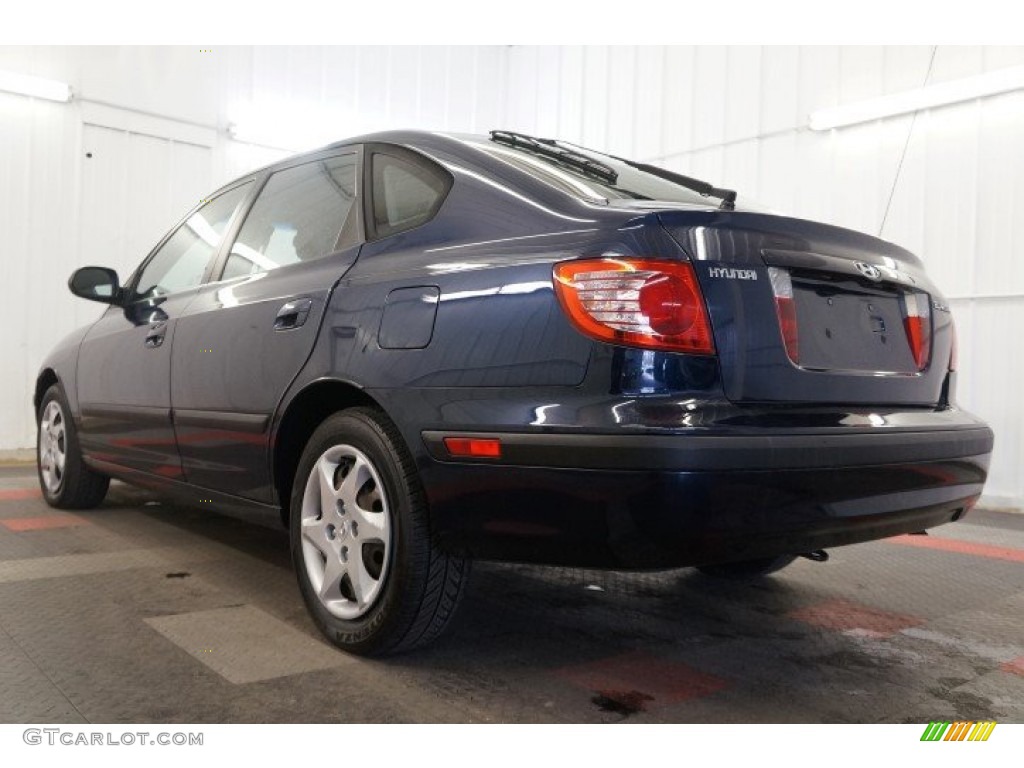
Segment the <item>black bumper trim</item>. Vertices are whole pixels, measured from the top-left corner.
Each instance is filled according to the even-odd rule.
[[[931,461],[989,454],[993,446],[993,432],[985,426],[949,430],[837,433],[814,435],[764,435],[648,434],[638,435],[521,433],[428,430],[421,433],[424,443],[432,458],[443,462],[585,469],[700,471],[719,470],[764,470],[843,467]],[[500,460],[453,458],[444,447],[443,438],[450,436],[500,439],[502,451]]]

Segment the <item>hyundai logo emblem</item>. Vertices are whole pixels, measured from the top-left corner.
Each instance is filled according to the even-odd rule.
[[[853,264],[862,275],[874,281],[880,281],[883,275],[877,266],[863,262],[858,261]]]

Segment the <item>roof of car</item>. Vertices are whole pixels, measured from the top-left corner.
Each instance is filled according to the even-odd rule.
[[[386,131],[380,131],[361,135],[333,143],[323,148],[330,148],[352,144],[365,143],[406,143],[424,141],[429,143],[438,139],[444,140],[472,138],[477,139],[485,139],[483,135],[462,133],[408,129],[395,129]]]

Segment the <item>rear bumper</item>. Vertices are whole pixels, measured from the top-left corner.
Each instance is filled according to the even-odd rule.
[[[695,435],[634,434],[622,435],[592,434],[457,432],[461,437],[499,438],[502,448],[501,463],[509,465],[582,469],[698,471],[719,470],[759,470],[824,468],[934,460],[991,453],[994,436],[987,426],[960,429],[863,433]],[[451,460],[442,439],[452,432],[424,431],[423,440],[430,455],[439,462]],[[476,461],[491,463],[487,458]]]
[[[924,529],[961,518],[981,495],[993,444],[992,431],[975,423],[969,427],[943,430],[836,434],[649,435],[485,434],[502,440],[502,463],[452,461],[443,448],[439,431],[422,433],[428,456],[420,462],[436,531],[445,548],[481,558],[595,567],[674,567],[807,551],[882,538]]]

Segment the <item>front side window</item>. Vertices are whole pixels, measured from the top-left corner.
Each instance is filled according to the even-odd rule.
[[[226,229],[234,213],[249,191],[251,181],[223,193],[199,209],[186,220],[157,251],[145,266],[135,287],[135,299],[148,299],[177,292],[198,286],[211,259],[217,251]]]
[[[445,197],[450,186],[450,180],[442,171],[425,162],[418,162],[393,155],[376,153],[373,157],[373,212],[376,234],[382,237],[418,226],[431,219]]]
[[[230,279],[273,270],[286,265],[318,259],[336,252],[356,239],[358,210],[355,206],[358,154],[352,153],[304,164],[276,172],[271,176],[248,214],[231,250],[221,279]]]

